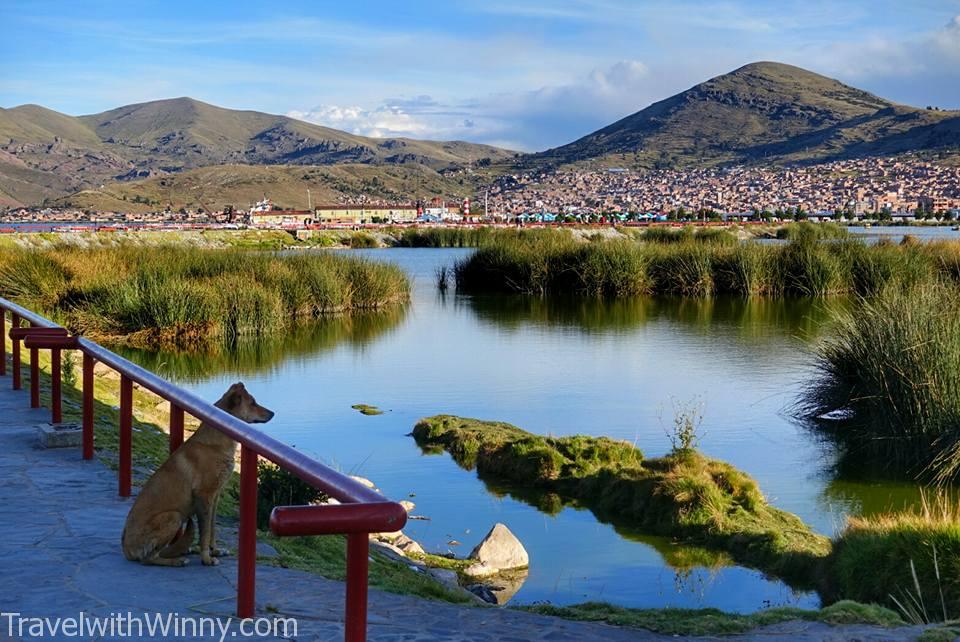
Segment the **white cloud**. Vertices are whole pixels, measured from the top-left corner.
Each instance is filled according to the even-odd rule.
[[[781,52],[783,60],[790,61],[892,100],[920,106],[931,104],[946,108],[960,108],[960,16],[954,16],[941,27],[930,31],[905,35],[881,33],[874,33],[849,42],[840,42],[824,46],[810,46],[795,50]]]
[[[319,105],[308,110],[294,110],[287,112],[287,116],[309,122],[346,131],[354,134],[378,138],[405,137],[439,140],[468,138],[475,140],[490,133],[492,128],[485,115],[467,109],[442,104],[428,96],[423,95],[413,98],[390,99],[379,105],[369,108],[359,106]]]
[[[571,124],[583,133],[645,106],[656,93],[658,83],[651,77],[648,67],[640,61],[623,60],[604,68],[593,69],[585,75],[563,84],[549,85],[530,91],[497,93],[456,102],[443,103],[425,95],[409,98],[390,99],[372,107],[322,104],[308,110],[291,110],[287,116],[365,136],[382,137],[402,136],[435,139],[464,139],[503,145],[506,141],[512,149],[540,149],[568,141]]]

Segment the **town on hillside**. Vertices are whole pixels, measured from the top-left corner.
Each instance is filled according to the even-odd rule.
[[[0,209],[0,222],[11,224],[69,224],[199,226],[207,225],[283,229],[379,225],[491,223],[511,224],[540,223],[572,224],[718,220],[729,221],[829,220],[950,221],[960,219],[960,167],[897,157],[847,160],[791,167],[743,166],[681,170],[634,170],[615,168],[556,171],[544,170],[502,175],[480,189],[477,201],[439,196],[405,202],[360,197],[351,202],[323,203],[296,210],[265,198],[246,207],[229,206],[213,211],[170,204],[153,212],[95,211],[64,207],[33,207]]]

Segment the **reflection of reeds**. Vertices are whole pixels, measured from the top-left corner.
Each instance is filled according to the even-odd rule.
[[[237,250],[201,250],[171,246],[147,248],[123,247],[86,250],[61,246],[45,250],[7,250],[0,258],[0,294],[48,314],[54,315],[74,331],[101,338],[119,338],[131,344],[160,344],[183,345],[207,342],[211,337],[261,336],[290,325],[293,321],[339,312],[373,309],[408,299],[409,281],[398,267],[325,253],[286,256]]]
[[[285,360],[319,353],[343,345],[358,349],[362,349],[400,324],[408,308],[401,305],[374,310],[307,320],[288,327],[283,333],[241,337],[228,341],[211,341],[188,350],[166,349],[160,351],[130,349],[119,346],[115,347],[121,354],[152,371],[179,381],[199,381],[214,375],[248,376],[254,374],[262,374],[280,366]]]
[[[448,288],[448,284],[450,275],[450,269],[445,264],[436,269],[436,277],[437,287],[440,292],[446,292]]]

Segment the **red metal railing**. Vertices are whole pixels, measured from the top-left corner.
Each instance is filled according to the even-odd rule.
[[[275,507],[270,518],[270,529],[278,536],[342,534],[347,536],[345,638],[347,642],[365,641],[368,576],[369,532],[395,532],[403,527],[407,518],[404,508],[354,480],[328,467],[194,395],[87,339],[70,335],[66,329],[6,299],[0,298],[0,334],[6,330],[6,313],[10,313],[12,388],[21,389],[21,342],[30,352],[31,407],[40,407],[38,350],[51,350],[51,413],[54,424],[62,420],[61,351],[69,348],[82,352],[82,458],[88,460],[94,455],[94,364],[99,362],[120,373],[119,467],[118,476],[119,495],[130,497],[132,476],[132,394],[134,382],[170,403],[170,452],[183,444],[184,415],[188,414],[219,430],[241,444],[240,475],[237,616],[243,618],[253,617],[255,604],[257,465],[258,457],[264,457],[339,501],[339,505]],[[6,374],[6,345],[3,341],[0,357],[0,375]]]

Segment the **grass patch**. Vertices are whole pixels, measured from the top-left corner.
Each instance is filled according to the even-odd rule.
[[[346,539],[342,536],[294,537],[279,538],[267,533],[260,533],[258,538],[273,546],[279,552],[279,558],[265,561],[270,564],[314,573],[330,579],[342,580],[346,578],[345,556],[346,552]],[[369,586],[390,592],[462,604],[472,604],[473,600],[465,594],[449,589],[423,572],[412,571],[407,564],[389,559],[375,551],[371,551],[369,567]]]
[[[54,317],[72,331],[109,342],[148,347],[198,345],[216,338],[229,341],[242,337],[262,336],[292,327],[297,321],[330,314],[375,309],[408,300],[410,282],[400,268],[356,258],[323,253],[288,256],[239,250],[201,250],[174,246],[85,249],[60,246],[43,250],[6,250],[0,254],[0,295]]]
[[[357,410],[362,414],[371,416],[384,414],[382,410],[381,410],[376,406],[365,404],[354,404],[350,408]]]
[[[956,627],[938,627],[925,630],[917,639],[917,642],[953,642],[960,637],[960,628]]]
[[[933,501],[925,501],[917,511],[865,517],[852,517],[836,542],[829,566],[831,571],[827,588],[827,597],[840,596],[884,604],[897,608],[912,621],[919,623],[951,621],[960,615],[960,517],[956,503],[943,495]]]
[[[604,603],[587,603],[571,606],[534,605],[519,608],[524,611],[582,621],[600,621],[619,626],[641,628],[667,635],[690,636],[731,635],[743,633],[759,627],[794,620],[817,621],[833,624],[867,624],[888,627],[901,626],[905,624],[895,612],[876,605],[866,605],[848,601],[843,601],[819,610],[807,610],[787,607],[770,609],[747,615],[723,612],[716,609],[634,609],[618,607]]]
[[[830,552],[830,540],[814,533],[796,516],[769,506],[753,479],[728,464],[707,458],[693,450],[683,450],[659,459],[646,459],[632,444],[598,436],[547,437],[531,434],[509,424],[441,415],[419,421],[412,434],[426,452],[448,451],[463,468],[476,469],[480,477],[501,480],[576,501],[594,511],[598,517],[693,544],[728,552],[737,562],[781,577],[799,587],[814,587],[820,563]]]

